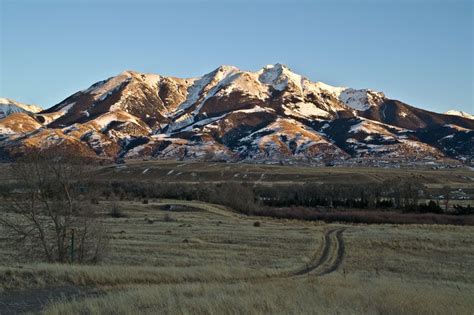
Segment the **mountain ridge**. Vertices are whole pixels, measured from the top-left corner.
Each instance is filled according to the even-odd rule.
[[[11,158],[31,147],[42,148],[61,144],[65,142],[81,147],[81,152],[107,158],[136,158],[147,157],[158,158],[243,160],[260,162],[289,161],[304,161],[316,164],[327,164],[335,161],[374,160],[393,162],[457,160],[470,163],[474,154],[470,146],[473,142],[474,120],[462,116],[433,113],[386,97],[384,93],[372,90],[330,86],[322,82],[313,82],[282,64],[266,66],[255,72],[243,71],[233,66],[224,65],[198,78],[180,78],[128,71],[98,82],[83,90],[77,92],[50,108],[39,112],[0,119],[0,135],[8,127],[9,131],[0,136],[0,155],[5,159]],[[29,121],[29,128],[14,131],[15,121],[18,126],[22,119]]]

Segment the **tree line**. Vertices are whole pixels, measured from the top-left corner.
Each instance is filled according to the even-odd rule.
[[[65,151],[50,150],[31,153],[11,164],[12,180],[0,182],[0,231],[3,237],[8,240],[25,255],[52,262],[68,262],[93,263],[100,259],[107,246],[106,232],[96,206],[103,199],[116,201],[140,198],[147,202],[150,198],[162,198],[196,200],[223,205],[244,214],[316,220],[375,223],[424,223],[419,219],[434,223],[465,224],[473,218],[463,219],[474,214],[474,209],[470,206],[454,205],[450,207],[450,188],[446,186],[441,191],[444,197],[443,204],[436,200],[429,200],[430,194],[423,185],[415,180],[387,180],[380,183],[362,184],[355,183],[337,184],[306,183],[301,185],[261,185],[232,181],[224,183],[174,183],[132,180],[122,181],[104,181],[90,176],[94,162]],[[398,215],[403,212],[411,214],[430,214],[430,216],[407,217]],[[390,210],[399,210],[396,216],[387,216]],[[452,219],[453,215],[458,215],[460,219]]]

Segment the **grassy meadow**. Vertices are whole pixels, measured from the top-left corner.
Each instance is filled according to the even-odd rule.
[[[144,204],[141,200],[129,201],[101,201],[93,207],[98,207],[110,237],[108,249],[99,265],[67,265],[36,263],[18,264],[13,255],[16,249],[1,242],[0,295],[9,301],[21,301],[25,296],[58,288],[76,287],[85,294],[58,295],[41,308],[43,314],[156,314],[228,314],[243,313],[266,314],[274,313],[297,314],[331,313],[350,314],[357,313],[380,314],[471,314],[474,309],[474,228],[467,226],[409,225],[375,225],[337,224],[245,216],[221,206],[192,201],[156,199]],[[114,203],[120,210],[122,217],[114,218],[108,214]],[[15,310],[40,311],[26,306]],[[338,237],[330,231],[342,231]],[[182,205],[170,209],[169,205]]]

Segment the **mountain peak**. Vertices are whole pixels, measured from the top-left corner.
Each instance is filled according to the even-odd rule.
[[[136,71],[132,70],[126,70],[122,71],[119,75],[126,75],[130,76],[136,74],[140,74]]]
[[[232,71],[240,71],[240,69],[232,65],[221,65],[214,70],[214,71],[219,72],[219,71],[223,72]]]
[[[274,64],[276,65],[267,65],[257,72],[259,75],[259,81],[265,84],[273,86],[277,90],[283,91],[288,85],[290,81],[301,90],[302,88],[301,84],[303,79],[302,76],[292,72],[288,67],[279,63]]]
[[[240,69],[234,66],[230,65],[221,65],[215,69],[211,72],[208,74],[214,74],[212,75],[221,74],[226,74],[240,71]]]
[[[291,69],[286,65],[280,63],[276,63],[274,64],[269,64],[265,66],[264,66],[262,70],[271,70],[269,69],[281,70],[285,69],[291,71]]]

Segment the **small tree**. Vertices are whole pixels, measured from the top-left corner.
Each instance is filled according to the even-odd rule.
[[[244,184],[233,182],[228,182],[217,186],[215,193],[211,194],[209,202],[225,205],[235,210],[246,214],[250,214],[257,209],[257,205],[255,199],[255,195],[251,187]]]
[[[442,188],[442,192],[444,199],[445,211],[448,212],[449,208],[449,203],[451,199],[451,187],[447,185],[446,185]]]
[[[79,156],[69,152],[65,149],[52,149],[45,151],[27,151],[24,156],[12,164],[11,170],[15,183],[19,187],[1,202],[0,224],[5,231],[7,239],[17,244],[17,251],[31,259],[39,259],[51,262],[96,262],[103,252],[106,242],[105,231],[100,221],[93,205],[89,202],[88,190],[84,180],[90,163]]]
[[[125,217],[125,216],[122,210],[115,201],[114,203],[113,201],[111,209],[109,213],[110,216],[114,218],[121,218]]]

